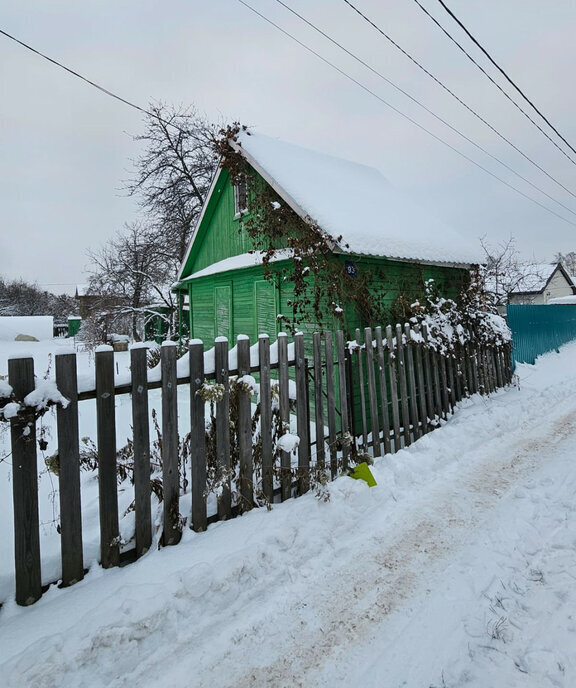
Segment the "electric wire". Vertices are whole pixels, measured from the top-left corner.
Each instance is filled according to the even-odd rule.
[[[512,79],[507,73],[493,58],[489,53],[471,33],[467,28],[448,6],[442,0],[438,0],[439,3],[452,18],[462,29],[472,41],[482,52],[494,66],[533,109],[548,125],[565,144],[576,154],[576,150],[566,139],[542,112],[524,92]]]
[[[510,145],[516,151],[566,192],[576,199],[576,193],[573,192],[525,153],[492,125],[488,121],[469,106],[457,95],[396,42],[373,21],[361,11],[349,0],[342,0],[344,2],[374,28],[393,45],[432,79],[444,90],[454,98],[466,109],[489,128],[500,138]],[[574,162],[569,156],[565,156],[570,160]],[[559,147],[552,141],[557,148]]]
[[[244,0],[236,0],[241,4],[289,38],[346,78],[374,97],[395,112],[460,156],[523,197],[571,225],[576,226],[576,224],[527,194],[488,169],[424,126],[388,102],[383,98],[310,47],[291,34]]]
[[[421,3],[419,0],[413,0],[418,6],[438,27],[449,39],[453,43],[457,46],[459,50],[465,54],[468,58],[513,105],[561,152],[566,158],[576,165],[576,161],[560,146],[549,135],[494,79],[468,52],[440,23]]]
[[[276,0],[276,2],[285,8],[321,35],[369,70],[426,111],[432,116],[479,150],[497,162],[533,188],[572,214],[576,216],[576,212],[566,205],[542,189],[530,180],[518,172],[512,167],[469,137],[401,87],[359,57],[288,5],[282,0]],[[505,137],[502,138],[514,147]]]
[[[122,97],[91,80],[79,73],[36,49],[0,28],[0,33],[28,50],[67,72],[107,95],[140,112],[161,122],[167,126],[171,126],[181,132],[183,131],[176,125],[164,119],[158,115]]]
[[[405,119],[463,158],[529,201],[567,223],[576,226],[576,224],[545,205],[500,177],[443,139],[432,132],[412,118],[389,103],[366,86],[345,72],[281,27],[243,0],[237,1],[251,11],[326,64],[351,81]],[[105,88],[74,70],[27,44],[4,30],[0,28],[0,33],[30,51],[100,91],[124,104],[177,130],[182,131],[177,125]]]

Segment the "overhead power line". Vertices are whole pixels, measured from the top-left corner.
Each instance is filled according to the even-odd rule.
[[[576,223],[569,220],[495,174],[473,159],[389,103],[366,86],[345,72],[288,32],[243,0],[237,0],[243,5],[271,25],[312,54],[381,102],[398,114],[465,159],[489,175],[528,200],[567,223],[576,227]],[[105,94],[146,115],[154,118],[166,125],[178,130],[182,131],[177,125],[105,88],[72,69],[36,49],[0,28],[0,33],[30,51],[81,80]]]
[[[439,3],[452,18],[462,29],[472,41],[482,52],[494,66],[533,109],[548,125],[565,144],[576,154],[576,150],[566,139],[542,112],[534,103],[512,79],[507,73],[492,57],[488,52],[471,33],[461,21],[446,4],[442,0],[438,0]]]
[[[134,103],[103,87],[79,73],[36,49],[0,28],[0,33],[28,50],[67,72],[107,95],[132,108],[148,116],[158,120],[167,126],[170,126],[180,131],[182,130],[177,126],[154,113]]]
[[[258,10],[243,0],[238,0],[238,2],[289,38],[346,78],[374,97],[395,112],[460,156],[503,184],[528,200],[571,225],[576,226],[576,223],[569,220],[500,177],[461,151],[441,137],[435,134],[418,122],[388,102],[369,88],[321,55],[312,48],[281,27]]]
[[[576,161],[557,143],[550,136],[491,76],[445,28],[440,23],[421,3],[419,0],[413,0],[417,5],[438,27],[448,38],[451,42],[455,44],[458,48],[490,81],[540,132],[569,160],[576,165]]]
[[[495,155],[491,153],[482,146],[437,114],[434,111],[366,62],[353,53],[344,46],[281,0],[276,0],[278,3],[344,52],[419,106],[458,135],[494,160],[542,194],[572,214],[576,216],[576,212],[529,180]],[[511,147],[517,148],[503,136],[499,134]],[[499,133],[478,115],[476,115],[492,129]],[[437,81],[435,77],[421,67],[428,74]],[[461,103],[469,109],[467,104]],[[537,163],[533,163],[538,167]],[[531,159],[524,155],[529,160]]]
[[[525,153],[472,108],[401,46],[385,32],[372,20],[355,6],[350,0],[343,0],[346,4],[374,28],[395,47],[399,50],[429,77],[458,102],[475,117],[485,125],[499,137],[507,143],[523,157],[538,169],[560,187],[576,199],[576,194],[567,187],[552,175],[539,164]]]

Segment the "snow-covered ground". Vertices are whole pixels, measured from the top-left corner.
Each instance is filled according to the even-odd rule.
[[[187,530],[180,546],[153,551],[127,568],[104,571],[93,565],[86,579],[67,591],[52,587],[35,606],[23,609],[8,601],[0,612],[0,683],[8,687],[96,686],[291,687],[347,686],[390,688],[520,687],[576,686],[576,673],[576,343],[518,369],[520,384],[486,398],[467,399],[448,424],[397,454],[377,459],[373,471],[379,485],[373,488],[345,477],[329,485],[330,501],[319,500],[313,494],[210,527],[207,533],[195,534]]]

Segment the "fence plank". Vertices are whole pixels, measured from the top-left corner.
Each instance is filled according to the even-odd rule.
[[[454,365],[454,359],[451,353],[446,358],[445,362],[449,391],[450,409],[453,414],[456,402],[455,378]]]
[[[385,454],[391,453],[389,407],[384,356],[384,351],[382,335],[382,330],[379,325],[375,330],[376,345],[378,369],[378,375],[381,403],[381,411],[382,427],[384,450]]]
[[[305,357],[303,334],[299,333],[294,336],[295,360],[296,394],[297,432],[300,439],[298,449],[299,494],[303,494],[309,490],[310,482],[310,435],[307,367]]]
[[[400,424],[399,413],[398,388],[396,364],[396,357],[394,345],[394,340],[392,332],[392,328],[389,324],[386,328],[386,337],[388,349],[388,360],[390,387],[390,396],[392,407],[392,412],[394,436],[394,452],[400,451],[401,446]]]
[[[218,515],[221,521],[230,518],[232,513],[231,490],[230,426],[229,372],[228,349],[228,340],[224,337],[218,337],[215,341],[215,370],[216,384],[223,385],[224,393],[221,400],[216,402],[216,455],[221,483],[221,490],[218,500]]]
[[[402,326],[397,323],[395,333],[397,346],[396,350],[398,377],[399,377],[400,403],[402,415],[404,446],[411,445],[410,418],[409,414],[408,395],[407,380],[405,358],[405,346],[402,339]]]
[[[414,439],[416,440],[422,435],[421,431],[419,415],[419,410],[417,400],[417,393],[415,375],[414,350],[414,345],[411,334],[411,329],[409,324],[405,324],[404,328],[404,332],[406,340],[405,354],[405,358],[409,390],[410,414],[412,421]]]
[[[11,431],[15,558],[16,592],[16,602],[20,605],[31,605],[42,596],[41,583],[41,570],[39,536],[38,491],[36,444],[36,425],[32,408],[27,408],[10,421]],[[9,384],[12,386],[15,397],[20,401],[34,389],[34,367],[32,358],[8,359]]]
[[[338,469],[337,444],[336,416],[335,393],[334,362],[334,354],[332,336],[332,332],[325,332],[325,358],[326,368],[325,372],[326,382],[328,432],[328,436],[330,459],[330,468],[332,480],[336,478]]]
[[[190,448],[191,470],[191,494],[192,502],[191,513],[192,529],[197,532],[205,531],[207,527],[206,485],[206,436],[205,401],[198,393],[201,389],[204,382],[204,348],[201,340],[193,339],[189,344],[190,378]]]
[[[373,455],[377,457],[381,456],[380,429],[378,409],[374,363],[374,354],[372,333],[372,329],[368,327],[364,329],[365,338],[366,366],[367,372],[369,403],[370,401],[370,411],[373,451]]]
[[[282,425],[282,434],[290,431],[290,411],[289,388],[288,351],[288,341],[286,333],[279,333],[277,342],[278,346],[279,386],[279,405],[280,417]],[[292,481],[291,464],[291,453],[281,449],[280,456],[281,484],[281,501],[291,498],[291,485]]]
[[[336,340],[340,405],[341,425],[342,455],[342,468],[344,472],[348,469],[350,452],[350,440],[351,432],[349,423],[350,421],[348,413],[348,384],[344,333],[339,329],[336,334]]]
[[[262,463],[262,490],[264,497],[270,505],[273,501],[274,494],[273,479],[273,463],[272,430],[272,404],[270,374],[270,343],[268,335],[259,335],[259,361],[260,383],[260,419]]]
[[[422,434],[426,434],[429,430],[428,426],[425,389],[426,385],[425,382],[422,355],[422,344],[420,327],[417,325],[413,328],[417,336],[417,341],[413,342],[413,347],[415,362],[416,375],[418,391],[418,400]]]
[[[367,418],[366,397],[365,388],[364,365],[363,357],[365,354],[365,348],[362,347],[360,329],[355,329],[355,338],[357,346],[355,350],[358,361],[358,371],[357,382],[360,392],[360,401],[362,432],[362,439],[363,451],[366,452],[368,448],[367,429]],[[356,430],[354,427],[354,435]]]
[[[147,381],[147,349],[140,346],[132,348],[130,352],[132,387],[132,415],[134,459],[135,524],[136,557],[140,557],[150,549],[152,539],[150,467],[149,411]]]
[[[321,334],[317,332],[313,334],[313,359],[314,381],[314,401],[315,423],[316,465],[318,469],[323,470],[325,466],[324,409],[322,367],[322,349]]]
[[[55,355],[56,385],[61,394],[69,400],[66,408],[58,404],[57,409],[57,426],[59,469],[59,489],[62,569],[62,586],[69,586],[81,580],[84,576],[83,565],[81,498],[80,481],[79,435],[76,355],[72,353]]]
[[[119,565],[119,530],[117,484],[116,428],[115,415],[114,358],[112,346],[100,346],[95,355],[96,394],[98,461],[100,532],[100,542],[101,564],[104,569]]]
[[[474,391],[476,393],[482,393],[479,371],[479,346],[476,340],[474,343],[470,345],[471,352],[472,373],[473,377]]]
[[[239,456],[239,479],[240,483],[239,508],[241,513],[248,511],[253,507],[254,501],[252,442],[251,426],[252,422],[251,403],[251,394],[241,388],[238,393],[238,422],[237,429]],[[250,342],[247,336],[240,335],[237,339],[237,357],[239,378],[250,373]]]
[[[163,521],[164,525],[162,541],[164,545],[175,545],[181,540],[181,532],[179,512],[179,446],[177,396],[177,345],[172,342],[164,342],[161,348],[162,407],[162,453],[163,475]]]
[[[423,357],[423,364],[426,392],[426,399],[427,415],[429,420],[435,427],[437,424],[437,417],[440,415],[436,412],[434,397],[434,377],[432,359],[428,336],[428,332],[426,324],[422,324],[423,349],[422,353]]]
[[[450,403],[450,389],[448,379],[447,363],[448,359],[444,356],[438,355],[439,366],[441,382],[441,393],[444,419],[447,419],[448,415],[452,411]]]

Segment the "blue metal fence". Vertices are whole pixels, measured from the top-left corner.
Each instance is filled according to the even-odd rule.
[[[564,305],[507,305],[507,312],[508,324],[513,334],[513,351],[512,355],[514,364],[522,362],[533,364],[537,356],[550,351],[556,350],[563,344],[576,338],[576,305],[562,304]]]

